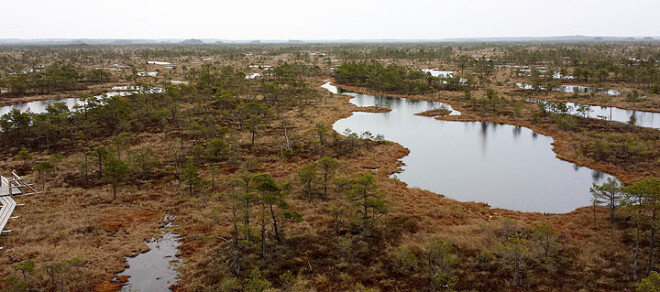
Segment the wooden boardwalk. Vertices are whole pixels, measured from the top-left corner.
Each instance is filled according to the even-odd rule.
[[[0,202],[2,205],[0,208],[0,234],[2,233],[10,218],[12,213],[16,207],[16,203],[11,196],[10,193],[15,193],[11,187],[10,189],[10,184],[8,179],[0,176]]]
[[[0,175],[0,235],[3,233],[10,232],[10,230],[4,230],[9,220],[9,219],[16,218],[11,216],[17,205],[12,196],[21,195],[28,195],[37,194],[42,193],[35,189],[31,184],[27,182],[14,171],[12,171],[13,178],[4,177]],[[2,248],[0,245],[0,251]]]

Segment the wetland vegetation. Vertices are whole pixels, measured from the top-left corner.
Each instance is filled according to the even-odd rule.
[[[656,243],[660,192],[660,119],[660,42],[653,40],[604,42],[346,43],[0,46],[0,173],[16,171],[45,191],[39,195],[15,197],[20,206],[8,226],[13,232],[0,234],[0,287],[7,291],[116,291],[153,280],[133,262],[151,247],[172,291],[461,291],[550,290],[629,291],[654,287],[660,268]],[[603,119],[598,106],[617,108],[625,112]],[[176,224],[163,229],[167,215],[175,216]],[[563,85],[592,90],[553,91]],[[154,247],[161,235],[166,246]],[[171,254],[176,253],[177,264],[170,265]]]

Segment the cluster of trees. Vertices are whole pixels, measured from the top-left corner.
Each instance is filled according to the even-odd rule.
[[[452,243],[439,237],[432,238],[431,244],[425,247],[425,249],[414,253],[410,248],[404,247],[397,251],[391,259],[394,270],[398,276],[409,277],[417,273],[426,275],[428,279],[428,286],[431,291],[453,290],[459,280],[454,269],[461,259],[455,251]]]
[[[571,75],[581,82],[625,82],[646,90],[655,91],[660,83],[660,71],[657,67],[657,62],[660,58],[658,50],[641,43],[636,46],[625,43],[601,43],[551,44],[539,44],[537,48],[506,46],[504,55],[498,57],[498,62],[527,65],[547,65],[552,67],[561,68],[562,76],[567,76],[571,67]],[[612,55],[613,51],[620,52]],[[553,84],[552,80],[545,80]],[[545,74],[551,77],[553,74]],[[544,88],[552,88],[550,85]]]
[[[28,150],[60,153],[64,149],[78,153],[80,159],[79,168],[81,185],[88,186],[94,177],[92,173],[93,164],[98,166],[96,180],[112,184],[115,198],[118,186],[127,179],[150,179],[158,162],[150,148],[131,149],[131,133],[143,131],[165,131],[177,124],[177,101],[179,97],[177,89],[172,88],[165,93],[140,95],[131,97],[112,97],[100,99],[90,96],[81,97],[80,105],[72,109],[68,108],[64,103],[56,103],[48,107],[45,113],[37,114],[29,112],[22,112],[16,109],[0,117],[0,133],[2,148],[9,152],[20,147],[17,157],[24,162],[23,169],[30,169],[32,157]],[[35,164],[33,169],[38,172],[44,187],[44,173],[52,169],[55,163],[50,159]],[[211,155],[218,157],[217,151]],[[216,141],[213,146],[220,147]]]
[[[573,107],[562,101],[538,101],[538,111],[533,112],[533,117],[536,121],[537,119],[550,116],[558,128],[565,131],[579,131],[580,129],[579,124],[580,120],[572,114]],[[590,106],[585,105],[581,105],[575,110],[581,115],[585,117],[591,112]]]
[[[283,137],[282,152],[290,154],[296,151],[322,151],[333,148],[340,153],[351,153],[358,148],[357,134],[351,135],[345,140],[322,123],[316,126],[315,135],[320,139],[306,144],[295,135],[293,128],[287,120],[282,120],[276,125],[271,125],[282,112],[299,105],[308,106],[316,96],[303,79],[306,74],[316,69],[287,64],[273,68],[273,74],[261,81],[246,81],[243,74],[230,67],[222,67],[218,72],[209,67],[201,72],[195,85],[166,88],[163,93],[151,94],[141,94],[125,97],[116,96],[102,99],[91,96],[83,96],[78,106],[69,109],[64,103],[56,103],[48,107],[44,113],[21,112],[18,108],[0,117],[0,143],[7,152],[24,147],[32,151],[45,150],[75,149],[82,157],[81,175],[86,186],[90,182],[90,160],[96,160],[98,167],[98,179],[104,178],[115,186],[127,177],[146,179],[151,177],[151,152],[147,149],[131,152],[122,160],[121,152],[130,149],[130,134],[144,131],[158,132],[181,139],[181,147],[176,147],[173,154],[174,168],[172,172],[178,180],[186,183],[191,194],[198,184],[192,168],[205,163],[229,161],[236,163],[232,148],[237,148],[235,134],[243,131],[251,134],[250,145],[254,147],[260,135],[271,127]],[[193,108],[183,113],[179,112],[179,105],[182,101],[196,104]],[[264,98],[258,99],[251,96],[253,88],[261,90]],[[183,140],[192,141],[192,146],[184,147]],[[362,137],[376,139],[371,134],[365,133]],[[208,93],[204,99],[199,96],[204,92]],[[245,82],[260,82],[255,86]]]
[[[308,76],[317,76],[321,73],[321,69],[316,66],[312,66],[297,64],[291,64],[285,63],[270,70],[261,80],[260,85],[260,92],[263,96],[264,100],[270,105],[283,109],[290,109],[297,105],[310,106],[310,102],[319,98],[309,86],[305,78]]]
[[[633,252],[633,265],[631,273],[634,281],[647,276],[653,277],[652,271],[657,271],[658,267],[655,260],[656,240],[657,229],[660,223],[659,213],[660,209],[660,178],[650,177],[626,186],[620,186],[616,180],[610,178],[601,185],[594,184],[590,190],[593,198],[594,214],[594,224],[597,228],[596,206],[607,206],[609,210],[608,221],[615,227],[621,227],[627,229],[632,236]],[[646,261],[645,268],[642,268],[642,251],[646,246]]]
[[[57,92],[79,89],[81,88],[81,82],[85,82],[89,84],[105,83],[110,81],[112,76],[109,72],[99,69],[93,69],[83,73],[79,73],[73,66],[56,63],[46,67],[43,70],[39,69],[34,69],[24,72],[14,72],[9,74],[4,78],[0,79],[0,87],[7,87],[10,95],[41,94],[47,94]]]
[[[560,268],[570,266],[571,258],[566,256],[562,250],[560,245],[557,241],[558,236],[554,228],[550,223],[544,222],[539,223],[535,226],[528,228],[521,228],[516,226],[506,218],[501,220],[501,228],[498,232],[501,238],[497,250],[501,263],[510,276],[509,280],[509,284],[514,287],[531,287],[532,276],[530,272],[535,270],[550,274],[559,274],[563,272]]]
[[[553,69],[543,73],[536,68],[532,68],[530,75],[531,82],[529,84],[533,90],[540,91],[552,91],[560,85],[560,80],[553,77],[556,73]],[[562,76],[567,76],[568,74],[566,70],[562,69],[559,74]],[[517,75],[521,75],[519,72]]]
[[[366,87],[380,91],[387,92],[410,94],[418,94],[439,89],[457,89],[463,86],[458,76],[453,76],[450,78],[432,77],[431,75],[417,70],[411,70],[403,66],[392,64],[385,66],[378,62],[347,62],[338,67],[334,74],[334,78],[341,84]]]
[[[339,167],[339,163],[331,157],[323,157],[317,161],[306,165],[302,167],[298,170],[298,178],[303,188],[305,196],[310,203],[317,197],[321,197],[324,201],[328,199],[328,188],[332,184],[337,193],[345,194],[348,205],[343,203],[333,206],[332,210],[335,220],[333,225],[337,228],[343,227],[343,220],[346,210],[350,209],[350,205],[358,208],[355,211],[359,216],[363,233],[366,234],[373,228],[377,219],[387,213],[388,208],[383,200],[384,196],[376,191],[375,179],[373,175],[368,173],[359,176],[352,180],[348,180],[343,178],[332,179]]]
[[[409,277],[415,275],[425,275],[428,280],[428,286],[431,291],[453,290],[462,287],[470,287],[475,290],[484,290],[496,285],[510,289],[533,290],[537,287],[552,286],[551,280],[538,279],[534,273],[543,273],[549,279],[560,277],[572,264],[572,260],[566,251],[558,240],[560,236],[551,224],[547,222],[541,222],[534,226],[525,228],[518,226],[511,220],[507,218],[501,218],[494,227],[484,226],[483,232],[487,235],[487,242],[490,247],[477,253],[460,253],[455,249],[450,241],[439,237],[433,238],[430,244],[422,249],[409,248],[405,247],[399,249],[391,258],[395,274],[400,277]],[[481,286],[476,283],[460,283],[460,274],[470,278],[486,275],[491,277],[493,281],[489,286]],[[471,270],[478,271],[476,275],[468,273],[458,273],[457,270]]]
[[[491,88],[487,88],[484,97],[480,98],[472,95],[472,94],[468,89],[464,93],[464,99],[470,102],[469,106],[474,109],[481,112],[482,114],[495,113],[499,113],[506,109],[502,105],[507,103],[507,100],[500,97],[499,93],[495,90]]]
[[[566,65],[576,65],[586,61],[605,61],[619,58],[644,59],[657,60],[660,54],[657,49],[646,42],[638,42],[634,43],[626,42],[576,42],[572,43],[564,42],[558,43],[546,42],[546,43],[514,44],[501,44],[498,49],[505,53],[497,57],[502,62],[527,65],[550,64],[557,66]]]
[[[22,112],[17,108],[0,117],[0,127],[2,139],[0,144],[7,148],[24,146],[34,149],[50,149],[54,146],[73,146],[85,144],[92,138],[107,137],[123,132],[149,130],[161,130],[176,119],[178,90],[174,89],[162,94],[147,94],[130,97],[115,96],[106,98],[98,98],[88,95],[81,97],[78,106],[70,108],[64,103],[56,103],[49,105],[44,113]]]
[[[605,68],[595,67],[596,69],[588,67],[576,67],[572,69],[572,73],[566,68],[559,69],[558,71],[551,69],[542,72],[536,67],[532,68],[529,76],[531,88],[538,91],[551,91],[556,89],[563,82],[555,75],[566,76],[573,76],[578,82],[598,84],[605,82],[625,82],[630,83],[639,88],[652,92],[656,92],[656,88],[660,82],[660,72],[652,62],[640,62],[633,65],[628,65],[632,61],[626,60],[624,65]],[[518,68],[516,75],[518,76],[523,75]]]
[[[321,212],[334,212],[332,225],[338,234],[355,231],[362,235],[363,239],[370,237],[377,227],[377,221],[388,209],[383,200],[383,194],[378,194],[374,176],[368,173],[356,176],[352,179],[335,178],[340,165],[338,161],[329,157],[323,157],[317,161],[303,166],[298,170],[298,180],[294,182],[277,183],[269,174],[241,172],[230,182],[231,190],[223,194],[224,202],[218,208],[230,208],[233,232],[228,259],[228,268],[232,275],[221,279],[215,285],[222,287],[232,286],[238,289],[246,289],[256,284],[263,288],[271,287],[272,283],[262,276],[260,266],[269,263],[278,263],[285,260],[289,252],[284,252],[297,242],[288,240],[286,229],[288,225],[303,221],[302,215],[291,208],[287,198],[295,195],[306,199],[311,207],[319,207],[315,200],[324,200]],[[291,271],[279,276],[282,287],[291,281]],[[352,239],[344,239],[346,253],[351,254]],[[348,223],[345,217],[350,218]]]
[[[239,274],[254,261],[256,257],[264,260],[267,256],[268,241],[270,237],[278,245],[282,244],[286,239],[285,227],[288,222],[299,222],[303,219],[299,212],[289,210],[289,205],[286,200],[291,188],[290,183],[279,184],[267,174],[258,174],[244,173],[237,176],[231,183],[233,191],[224,195],[229,203],[231,210],[234,234],[231,266],[235,274]],[[267,229],[272,230],[272,236],[267,235]],[[268,228],[269,224],[273,229]]]
[[[633,162],[638,162],[646,160],[653,155],[654,144],[652,139],[645,139],[645,137],[637,137],[633,135],[623,134],[610,134],[593,141],[586,145],[586,154],[599,161],[614,163]]]
[[[600,60],[581,64],[573,69],[572,75],[582,82],[604,82],[608,81],[619,82],[624,82],[632,84],[637,87],[649,90],[660,83],[660,71],[655,60],[638,60],[625,59],[621,60]]]
[[[12,275],[8,275],[4,277],[4,291],[28,291],[35,288],[34,279],[46,278],[49,279],[47,283],[49,289],[65,291],[66,290],[84,290],[90,283],[78,272],[86,267],[86,262],[78,257],[71,258],[56,262],[48,262],[39,265],[32,260],[28,259],[11,265],[11,268],[17,272],[20,276]]]
[[[394,60],[409,59],[425,62],[436,60],[441,61],[446,61],[451,60],[454,50],[451,46],[438,46],[423,44],[418,44],[413,46],[402,44],[394,47],[391,44],[387,46],[372,46],[364,48],[363,46],[354,46],[352,47],[342,46],[332,51],[337,55],[346,61],[369,61],[377,59],[392,59]]]
[[[130,134],[124,132],[113,138],[110,147],[100,146],[86,151],[86,148],[79,148],[81,158],[79,162],[79,168],[80,178],[84,185],[89,185],[92,178],[92,166],[97,166],[97,180],[106,182],[112,184],[113,200],[117,197],[118,186],[129,178],[146,180],[152,178],[157,167],[160,163],[155,157],[153,151],[149,148],[145,148],[134,150],[130,150],[131,139]],[[45,190],[45,185],[48,173],[54,171],[62,157],[60,154],[51,155],[48,159],[37,162],[33,161],[34,155],[27,148],[23,147],[18,152],[16,158],[22,161],[21,170],[31,169],[37,172],[43,190]]]
[[[186,72],[186,78],[196,80],[195,86],[199,94],[210,94],[225,91],[237,95],[244,93],[247,89],[246,87],[248,82],[245,78],[245,74],[231,66],[225,66],[218,68],[212,65],[206,64],[199,69],[192,68]]]

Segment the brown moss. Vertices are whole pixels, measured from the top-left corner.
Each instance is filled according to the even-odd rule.
[[[360,107],[354,111],[359,112],[378,113],[382,113],[391,112],[391,110],[390,108],[386,108],[375,106],[370,106],[366,107]]]
[[[124,282],[120,282],[114,281],[106,280],[99,283],[99,284],[94,287],[94,291],[97,292],[115,292],[120,291]]]
[[[429,117],[444,116],[449,115],[452,111],[448,109],[441,108],[439,109],[434,109],[414,114],[416,115]]]
[[[108,232],[116,232],[138,224],[142,224],[155,221],[160,217],[160,213],[155,211],[142,209],[113,209],[103,211],[97,219],[99,226],[104,230]]]

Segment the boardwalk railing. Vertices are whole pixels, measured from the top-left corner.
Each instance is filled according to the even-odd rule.
[[[27,183],[24,179],[19,176],[15,171],[12,171],[12,176],[13,174],[14,178],[10,183],[10,185],[13,185],[12,190],[13,191],[12,195],[29,195],[41,193],[41,192],[35,189],[32,184]]]

